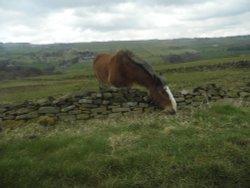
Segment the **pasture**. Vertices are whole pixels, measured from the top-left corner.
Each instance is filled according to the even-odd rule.
[[[153,113],[136,114],[125,117],[97,119],[72,123],[54,122],[49,125],[43,125],[37,120],[27,121],[6,121],[0,122],[0,187],[163,187],[248,187],[250,183],[250,107],[239,102],[209,104],[208,106],[198,110],[191,108],[185,111],[181,111],[175,116],[166,116],[157,112]],[[0,80],[0,103],[17,103],[27,100],[36,100],[50,96],[60,96],[77,91],[99,90],[92,68],[92,61],[68,64],[75,56],[71,49],[89,50],[96,52],[112,52],[122,48],[129,49],[150,63],[157,72],[161,72],[168,82],[170,87],[174,92],[191,89],[197,86],[211,83],[215,83],[223,88],[238,89],[250,83],[250,67],[243,68],[231,67],[225,69],[177,71],[184,68],[211,65],[226,64],[231,62],[250,61],[250,49],[237,50],[239,45],[241,47],[249,43],[249,37],[235,37],[231,38],[211,39],[183,39],[164,41],[134,41],[95,43],[59,44],[29,47],[26,43],[21,49],[19,45],[10,44],[0,52],[1,60],[10,59],[23,66],[41,68],[55,65],[58,74]],[[172,64],[163,62],[161,55],[172,54],[181,54],[187,52],[198,52],[201,59],[183,63]],[[60,62],[67,62],[67,68],[61,68]]]
[[[62,124],[46,127],[40,125],[36,122],[31,122],[27,124],[20,123],[12,124],[13,129],[1,133],[0,148],[0,187],[120,187],[245,187],[249,187],[250,147],[250,108],[237,105],[216,104],[204,110],[187,112],[173,116],[165,116],[154,114],[146,114],[138,116],[130,116],[117,119],[91,120],[87,122],[72,125]]]

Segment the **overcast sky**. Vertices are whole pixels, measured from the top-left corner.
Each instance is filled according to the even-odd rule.
[[[0,42],[18,42],[43,43],[77,42],[123,40],[160,39],[167,39],[189,37],[212,37],[242,35],[250,34],[250,0],[133,0],[36,0],[0,0]]]

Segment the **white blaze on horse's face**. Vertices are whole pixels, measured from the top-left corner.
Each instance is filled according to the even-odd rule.
[[[172,106],[173,109],[176,113],[177,111],[177,104],[175,100],[171,91],[168,86],[164,86],[164,90],[166,91],[169,96]]]

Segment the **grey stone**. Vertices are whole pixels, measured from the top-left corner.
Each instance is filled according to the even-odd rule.
[[[185,102],[182,102],[178,103],[178,108],[181,107],[187,106],[186,105],[186,103]]]
[[[191,104],[192,103],[192,99],[186,99],[185,102],[187,104]]]
[[[16,113],[17,115],[26,114],[32,111],[31,109],[25,108],[21,108],[17,110]]]
[[[195,88],[194,87],[193,92],[201,92],[205,90],[206,89],[200,86],[199,86]]]
[[[107,112],[107,108],[106,107],[103,107],[99,108],[91,109],[91,112],[95,114],[100,113],[106,113]]]
[[[245,87],[247,88],[243,88],[242,91],[250,93],[250,87]],[[250,84],[250,83],[249,82],[249,84]]]
[[[213,89],[211,90],[209,90],[208,93],[209,94],[212,96],[218,96],[218,91],[217,91]]]
[[[61,120],[67,122],[71,122],[76,120],[76,116],[74,115],[61,115],[59,116],[59,120]]]
[[[139,107],[145,108],[149,106],[147,103],[139,103]]]
[[[124,103],[123,106],[124,107],[134,107],[138,105],[138,102],[126,102],[128,103]]]
[[[95,104],[81,104],[81,109],[84,108],[97,108],[99,106]]]
[[[205,88],[207,90],[209,90],[217,87],[216,84],[212,83],[208,84],[207,84]]]
[[[96,99],[92,102],[95,104],[99,104],[98,105],[102,104],[102,100],[100,99]]]
[[[102,93],[97,93],[96,96],[98,98],[102,98]]]
[[[97,93],[92,93],[90,96],[91,99],[96,99],[97,97]]]
[[[106,100],[103,100],[102,103],[103,105],[107,105],[110,104],[110,101]]]
[[[202,103],[198,102],[194,102],[193,101],[192,106],[197,107],[202,105]]]
[[[190,99],[194,96],[191,94],[188,94],[184,95],[185,99]]]
[[[50,101],[47,99],[39,99],[37,102],[37,104],[41,106],[45,106],[50,104]]]
[[[6,114],[9,115],[16,115],[16,110],[10,110],[12,111],[7,111]]]
[[[184,95],[190,94],[188,93],[190,92],[184,89],[180,92],[183,96]]]
[[[14,107],[14,105],[9,103],[2,103],[4,104],[0,104],[0,108],[10,109]]]
[[[121,99],[119,98],[124,98],[123,94],[121,93],[114,93],[113,96],[115,98]]]
[[[141,99],[146,102],[150,102],[150,100],[151,100],[149,96],[145,96]]]
[[[31,112],[31,113],[19,115],[20,116],[16,116],[16,120],[24,120],[33,119],[38,117],[38,113],[36,112]]]
[[[54,104],[59,105],[57,104],[61,105],[59,104],[65,104],[66,102],[66,101],[70,100],[72,96],[68,94],[66,95],[65,95],[54,100],[53,103]]]
[[[83,99],[79,100],[79,103],[82,104],[92,104],[93,102],[93,100],[89,99]]]
[[[132,111],[141,112],[143,112],[143,108],[137,107],[138,108],[133,108]]]
[[[106,114],[96,114],[92,116],[94,117],[92,118],[98,119],[102,119],[108,117]]]
[[[70,111],[69,110],[68,114],[81,114],[83,112],[80,110],[75,110],[77,109]]]
[[[78,115],[77,116],[77,120],[86,120],[90,118],[90,115],[88,114],[80,114]]]
[[[193,101],[197,101],[200,102],[205,100],[205,97],[203,96],[195,96],[193,99]]]
[[[130,111],[130,108],[124,107],[120,107],[118,108],[112,108],[112,112],[126,112]]]
[[[213,101],[217,101],[218,100],[222,98],[218,96],[212,96],[211,100]]]
[[[82,111],[90,111],[92,109],[90,108],[82,107],[82,105],[79,109]]]
[[[116,108],[120,108],[122,106],[119,104],[112,104],[114,105],[109,105],[107,108],[108,110]]]
[[[109,99],[113,97],[112,93],[106,92],[104,93],[103,94],[103,98],[105,99]]]
[[[250,96],[250,93],[246,92],[242,91],[244,92],[239,92],[240,97],[246,97]]]
[[[0,113],[3,113],[7,111],[7,108],[0,108]]]
[[[16,117],[12,115],[9,115],[5,116],[1,119],[6,120],[14,120],[15,118]]]
[[[185,101],[185,98],[183,97],[179,97],[174,99],[177,101],[175,102],[179,103]]]
[[[58,111],[60,111],[58,107],[40,107],[38,111],[39,114],[55,114],[60,112]]]
[[[232,98],[238,98],[239,97],[236,91],[233,91],[231,90],[227,92],[227,97]]]
[[[62,109],[61,108],[61,112],[67,112],[73,110],[75,107],[75,105],[71,105],[66,107]]]

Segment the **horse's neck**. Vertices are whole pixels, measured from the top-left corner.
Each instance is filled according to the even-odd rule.
[[[155,82],[152,78],[148,77],[144,77],[146,78],[138,78],[137,80],[137,84],[138,84],[146,88],[150,91],[150,93],[154,91],[156,89]]]
[[[156,84],[155,86],[153,82],[152,83],[146,82],[141,82],[143,83],[138,83],[136,84],[140,85],[144,87],[148,90],[151,97],[154,96],[154,95],[157,90]]]
[[[132,78],[133,82],[146,88],[151,92],[152,91],[156,89],[155,83],[156,81],[152,75],[152,73],[147,70],[140,67],[137,66],[139,65],[134,65],[133,63],[131,64],[127,64],[129,65],[131,70],[134,70],[133,73],[128,77]]]

